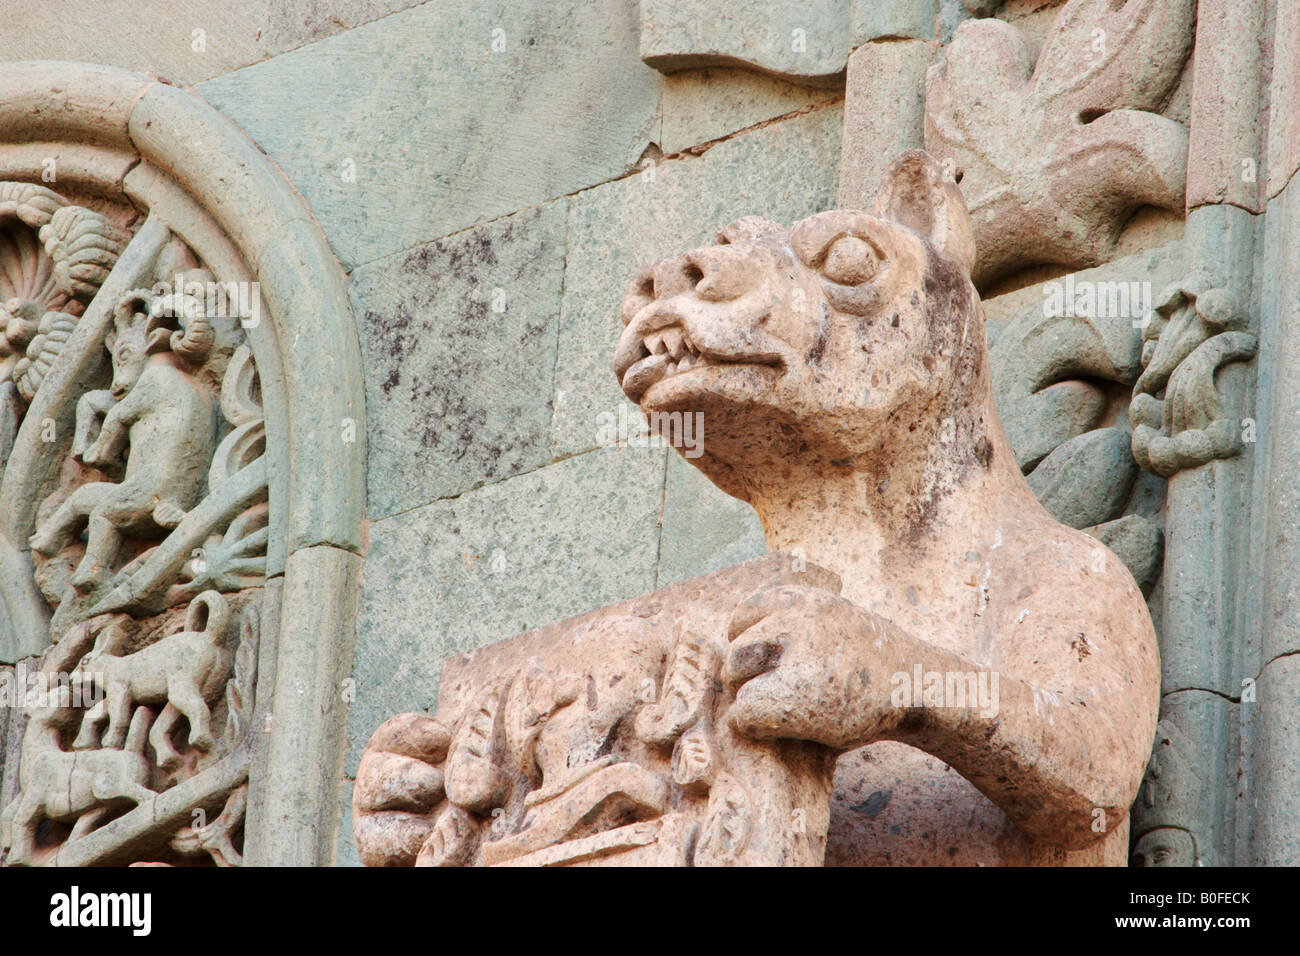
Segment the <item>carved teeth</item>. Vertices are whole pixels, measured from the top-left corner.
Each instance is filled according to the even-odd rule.
[[[645,346],[650,355],[660,354],[668,350],[664,341],[664,337],[663,333],[650,333],[645,338]]]

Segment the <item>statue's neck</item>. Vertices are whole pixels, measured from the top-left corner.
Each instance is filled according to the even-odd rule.
[[[983,417],[985,428],[960,432],[969,447],[943,435],[911,433],[906,440],[896,439],[857,462],[851,470],[812,465],[752,489],[750,498],[762,521],[769,551],[789,551],[842,576],[848,597],[856,582],[889,580],[901,571],[916,573],[947,568],[995,535],[1002,502],[1009,495],[1032,499],[990,403]]]

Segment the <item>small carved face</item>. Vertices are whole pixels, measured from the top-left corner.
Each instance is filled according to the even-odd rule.
[[[623,304],[624,330],[616,350],[615,369],[625,393],[648,413],[703,412],[704,470],[717,481],[716,471],[741,470],[754,459],[788,458],[821,449],[829,460],[850,459],[879,446],[885,426],[902,431],[923,414],[933,413],[935,395],[977,375],[983,360],[983,317],[966,271],[915,229],[880,215],[855,210],[816,214],[787,230],[764,220],[742,219],[720,232],[717,244],[651,265],[633,280]]]
[[[1134,867],[1179,867],[1195,865],[1196,859],[1195,845],[1190,833],[1183,829],[1171,827],[1159,827],[1148,832],[1139,839],[1133,851],[1131,862]]]

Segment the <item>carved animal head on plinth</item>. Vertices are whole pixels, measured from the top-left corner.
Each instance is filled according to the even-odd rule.
[[[952,443],[948,460],[986,458],[990,450],[982,415],[989,386],[983,312],[969,276],[975,255],[970,220],[957,187],[924,151],[903,153],[887,173],[872,211],[840,210],[813,215],[788,229],[754,216],[739,220],[719,231],[716,244],[650,265],[634,279],[623,303],[624,331],[616,349],[615,369],[625,393],[655,420],[676,413],[704,415],[703,456],[692,461],[729,494],[751,501],[751,476],[773,468],[868,470],[884,449],[935,441]]]

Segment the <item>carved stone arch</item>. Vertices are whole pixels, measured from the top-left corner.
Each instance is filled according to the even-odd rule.
[[[311,864],[328,861],[332,852],[344,718],[339,682],[350,670],[364,495],[365,425],[361,357],[343,271],[300,193],[242,131],[194,94],[130,71],[77,63],[34,61],[0,66],[0,240],[8,219],[40,238],[23,240],[67,281],[74,244],[58,238],[71,219],[91,223],[94,275],[62,321],[51,305],[33,345],[25,340],[27,371],[40,371],[33,395],[18,400],[8,440],[0,419],[0,663],[51,655],[53,643],[80,628],[76,655],[42,665],[49,671],[74,668],[89,644],[111,646],[112,625],[168,633],[180,628],[198,581],[189,563],[195,529],[213,529],[200,512],[265,501],[264,579],[236,593],[234,629],[252,629],[256,660],[242,662],[257,687],[242,687],[243,731],[227,755],[199,754],[202,773],[163,787],[148,799],[65,842],[43,862],[87,863],[158,859],[163,851],[222,862],[222,855],[186,828],[195,810],[242,815],[246,794],[245,848],[255,862]],[[175,259],[220,285],[252,290],[248,309],[226,326],[221,365],[194,367],[193,380],[222,371],[224,380],[207,382],[220,447],[234,464],[200,461],[204,497],[169,528],[160,510],[153,510],[154,537],[89,598],[77,589],[80,611],[58,615],[36,578],[31,539],[71,470],[85,467],[75,447],[85,445],[83,396],[108,384],[115,367],[104,344],[123,321],[184,332],[190,320],[160,301],[190,283],[178,266],[174,288],[158,288],[159,272]],[[125,660],[159,639],[127,640]],[[155,298],[124,306],[128,294],[151,288]],[[263,439],[238,425],[261,416]],[[36,773],[24,757],[20,790]],[[238,409],[240,388],[253,402],[252,411]],[[165,332],[148,348],[167,350]],[[43,219],[66,206],[57,224]],[[193,579],[176,583],[181,565]],[[145,568],[148,587],[135,585]]]

